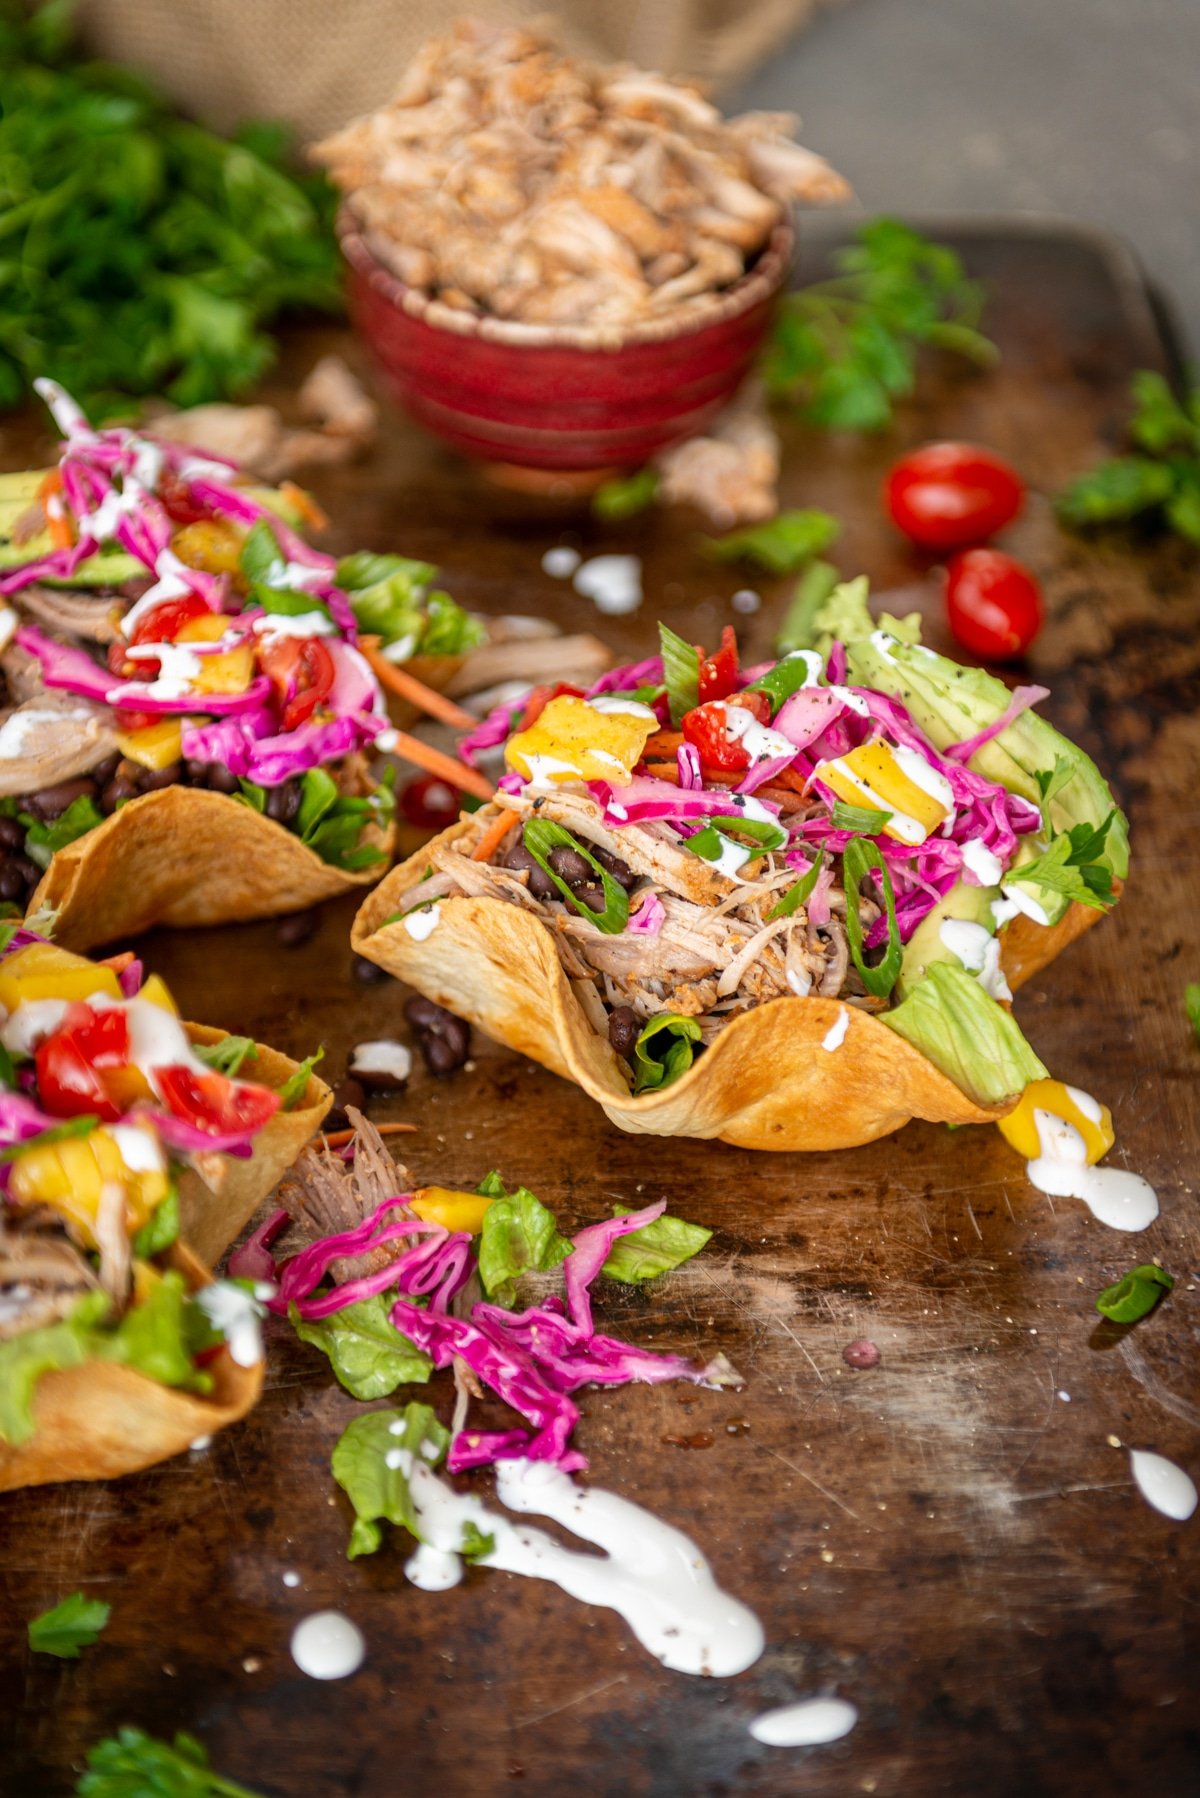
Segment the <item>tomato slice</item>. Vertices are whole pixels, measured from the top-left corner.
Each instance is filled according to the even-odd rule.
[[[979,446],[954,441],[927,444],[897,461],[887,475],[884,490],[885,507],[895,525],[918,545],[934,550],[958,549],[983,542],[1015,518],[1023,505],[1025,488],[1018,474],[1003,458]]]
[[[288,732],[310,719],[317,707],[327,699],[334,685],[336,670],[329,650],[320,638],[281,637],[262,640],[259,645],[259,664],[271,682],[281,711],[282,728]]]
[[[551,700],[563,696],[584,698],[584,690],[569,684],[560,682],[550,685],[539,685],[532,688],[526,699],[524,710],[517,728],[525,731],[538,719]]]
[[[463,794],[437,775],[426,775],[410,781],[399,794],[399,809],[407,821],[423,829],[441,830],[456,822],[462,806]]]
[[[99,1011],[81,1002],[70,1005],[61,1028],[45,1039],[34,1054],[39,1103],[51,1116],[68,1117],[93,1114],[108,1122],[119,1120],[127,1108],[118,1081],[105,1077],[122,1073],[128,1061],[129,1038],[126,1015],[122,1010]]]
[[[733,693],[737,686],[739,675],[736,635],[732,626],[726,625],[722,632],[721,646],[713,656],[707,658],[700,650],[699,687],[699,699],[701,703],[723,699]]]
[[[946,596],[949,625],[957,639],[972,653],[994,662],[1019,658],[1031,645],[1043,624],[1044,610],[1040,587],[1032,575],[1015,558],[995,549],[972,549],[953,558],[947,569]]]
[[[750,768],[750,752],[739,742],[730,740],[726,733],[727,706],[721,701],[710,701],[685,714],[681,722],[683,737],[698,750],[703,767],[721,772],[737,772]]]
[[[259,1130],[280,1107],[279,1096],[262,1087],[234,1080],[215,1070],[201,1072],[186,1065],[173,1065],[156,1070],[155,1077],[163,1102],[173,1114],[202,1132],[215,1136],[252,1134]]]
[[[181,525],[197,523],[211,516],[211,509],[192,500],[186,482],[172,470],[164,469],[160,475],[156,489],[157,496],[174,522]]]
[[[193,619],[207,615],[210,609],[198,594],[188,594],[162,601],[139,618],[128,641],[135,646],[156,642],[173,642],[184,625]]]

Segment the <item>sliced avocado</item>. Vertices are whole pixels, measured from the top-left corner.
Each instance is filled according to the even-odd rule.
[[[947,960],[958,966],[957,959],[940,938],[942,922],[952,919],[981,924],[994,934],[995,922],[991,909],[992,900],[1000,898],[1000,888],[974,886],[960,880],[919,923],[905,948],[896,993],[901,1000],[935,963]]]
[[[962,1091],[982,1105],[1000,1104],[1020,1094],[1029,1083],[1048,1074],[1009,1012],[987,994],[974,976],[953,959],[934,962],[896,1008],[878,1015],[881,1022],[914,1045]]]

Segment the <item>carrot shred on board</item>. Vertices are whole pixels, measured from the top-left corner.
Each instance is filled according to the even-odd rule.
[[[412,763],[457,789],[468,792],[486,802],[494,797],[494,789],[484,776],[472,768],[406,732],[396,730],[390,752]]]
[[[312,496],[293,482],[286,480],[280,483],[280,495],[294,507],[314,530],[324,530],[328,525],[329,521],[327,516]]]
[[[518,822],[518,815],[514,812],[502,812],[497,818],[491,821],[482,834],[472,854],[471,859],[478,862],[487,862],[504,839]]]
[[[354,1138],[355,1130],[345,1129],[337,1132],[322,1132],[322,1141],[326,1147],[334,1149],[346,1146]],[[381,1136],[403,1133],[416,1133],[418,1127],[409,1123],[397,1122],[376,1124],[375,1128]]]
[[[378,649],[379,637],[362,637],[359,642],[359,647],[381,683],[398,696],[405,699],[429,715],[459,730],[474,730],[478,720],[454,702],[423,683],[407,671],[384,658]]]

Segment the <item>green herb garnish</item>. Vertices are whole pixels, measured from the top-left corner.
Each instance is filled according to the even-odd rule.
[[[982,309],[982,289],[966,277],[958,254],[895,220],[880,217],[861,227],[854,243],[834,253],[835,276],[786,296],[777,317],[761,370],[771,396],[798,406],[809,423],[840,430],[878,430],[890,421],[894,402],[913,393],[918,349],[923,345],[950,350],[985,366],[997,360],[997,349],[977,328]]]
[[[767,914],[767,923],[781,917],[793,915],[799,907],[807,901],[815,888],[824,860],[823,852],[817,850],[809,869],[784,894],[776,904]]]
[[[1178,400],[1161,374],[1142,370],[1133,377],[1131,392],[1135,407],[1129,433],[1140,452],[1111,459],[1074,481],[1057,502],[1058,516],[1071,526],[1086,529],[1143,517],[1159,528],[1166,528],[1193,544],[1200,544],[1200,386],[1194,386]]]
[[[1114,808],[1097,827],[1083,822],[1055,837],[1042,856],[1013,869],[1006,884],[1043,890],[1097,909],[1105,909],[1115,902],[1111,870],[1103,858],[1108,834],[1118,814]]]
[[[1123,1324],[1133,1324],[1148,1315],[1175,1283],[1173,1276],[1155,1264],[1144,1264],[1131,1270],[1119,1281],[1101,1292],[1095,1302],[1096,1309],[1112,1321]]]
[[[237,1076],[245,1061],[257,1058],[257,1046],[253,1039],[244,1036],[228,1035],[213,1044],[194,1046],[194,1053],[208,1065],[232,1078]]]
[[[1200,984],[1190,982],[1185,988],[1184,1002],[1186,1014],[1198,1041],[1200,1041]]]
[[[752,562],[776,575],[796,571],[828,548],[839,534],[840,524],[832,515],[816,509],[800,509],[781,513],[770,519],[717,537],[701,538],[704,553],[717,561],[742,560]]]
[[[213,1772],[202,1744],[190,1735],[178,1731],[171,1745],[127,1725],[92,1748],[87,1755],[87,1768],[75,1787],[76,1798],[259,1798],[253,1791]]]
[[[320,1045],[316,1051],[304,1059],[284,1084],[278,1090],[282,1110],[287,1111],[292,1110],[303,1099],[311,1076],[317,1064],[323,1059],[325,1052],[324,1045]]]
[[[627,928],[629,907],[628,895],[588,849],[562,826],[549,819],[533,818],[522,827],[524,844],[548,878],[553,882],[560,894],[580,915],[589,919],[605,934],[620,934]],[[556,847],[569,847],[582,856],[601,886],[605,900],[604,911],[597,913],[584,903],[550,865],[548,856]]]
[[[52,1655],[62,1659],[78,1659],[81,1648],[93,1646],[107,1624],[112,1606],[102,1601],[87,1598],[80,1592],[76,1592],[31,1621],[26,1628],[31,1650]]]
[[[900,973],[903,951],[896,920],[894,895],[890,874],[877,847],[864,837],[854,837],[846,847],[843,856],[843,877],[847,906],[846,929],[851,958],[867,991],[879,998],[889,995]],[[885,954],[878,965],[869,967],[864,958],[862,929],[860,915],[860,885],[868,875],[873,875],[883,898],[887,916],[888,938]]]
[[[462,1527],[462,1537],[459,1552],[466,1561],[473,1564],[495,1552],[495,1536],[493,1532],[482,1532],[473,1521],[467,1520]]]
[[[592,496],[591,507],[595,516],[610,522],[618,522],[638,514],[653,504],[658,495],[660,476],[655,468],[647,466],[628,476],[615,478],[603,483]]]

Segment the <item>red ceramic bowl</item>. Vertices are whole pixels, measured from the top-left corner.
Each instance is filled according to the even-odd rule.
[[[777,295],[789,272],[795,237],[790,223],[780,223],[754,267],[733,287],[687,310],[686,321],[660,320],[611,341],[598,331],[477,318],[407,287],[377,259],[345,209],[338,230],[349,268],[348,296],[352,316],[395,395],[417,420],[464,454],[498,463],[565,474],[639,466],[667,446],[701,432],[729,401],[763,342]]]

